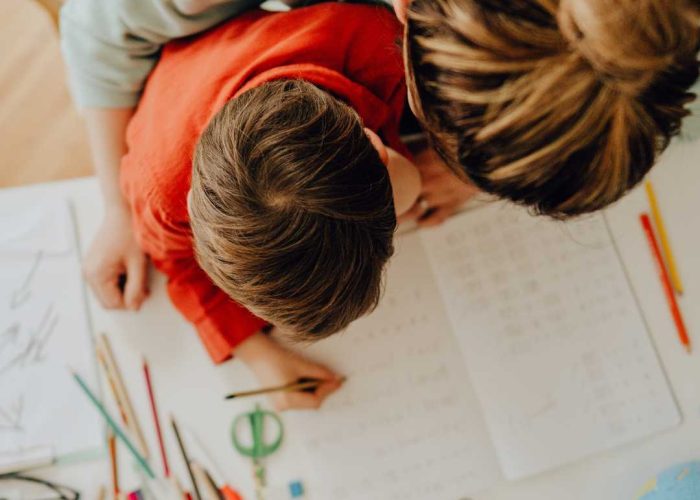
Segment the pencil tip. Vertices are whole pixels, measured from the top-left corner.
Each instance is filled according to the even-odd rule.
[[[689,354],[693,353],[692,352],[692,349],[691,344],[686,344],[685,346],[688,353]]]

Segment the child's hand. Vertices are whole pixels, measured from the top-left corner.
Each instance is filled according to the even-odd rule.
[[[148,295],[147,280],[147,258],[138,245],[132,231],[129,209],[115,206],[107,208],[103,221],[92,243],[84,261],[83,270],[86,280],[102,305],[108,309],[120,309],[125,308],[137,310]]]
[[[326,367],[311,361],[285,348],[274,340],[261,333],[257,333],[240,345],[235,351],[235,355],[243,359],[255,374],[261,387],[276,386],[295,381],[300,378],[315,378],[327,380],[312,393],[299,391],[270,393],[269,398],[277,410],[319,408],[325,398],[339,388],[342,384],[342,379]]]
[[[439,156],[432,148],[427,148],[414,156],[414,161],[421,175],[422,183],[421,195],[411,209],[399,218],[399,222],[415,219],[421,227],[439,225],[452,215],[473,196],[479,191],[476,187],[464,181],[451,172]]]

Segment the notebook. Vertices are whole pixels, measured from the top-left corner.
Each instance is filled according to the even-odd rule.
[[[69,375],[68,365],[88,378],[93,387],[97,385],[91,337],[85,301],[75,227],[67,200],[58,198],[38,200],[19,206],[6,199],[0,205],[0,340],[0,470],[11,470],[18,466],[32,466],[101,447],[102,427],[98,417]]]
[[[319,498],[396,500],[462,499],[504,479],[516,479],[536,474],[678,425],[681,417],[654,349],[605,220],[601,214],[566,223],[529,215],[525,209],[494,202],[458,215],[439,227],[398,236],[396,254],[389,265],[383,302],[372,314],[353,323],[347,331],[309,347],[308,354],[348,377],[343,389],[329,398],[320,411],[295,413],[288,420],[305,442],[306,457],[314,474],[309,486]]]

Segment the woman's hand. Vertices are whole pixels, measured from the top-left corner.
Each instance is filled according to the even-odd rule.
[[[124,205],[107,206],[102,223],[87,253],[83,266],[83,270],[86,280],[102,305],[108,309],[124,309],[138,310],[149,293],[147,281],[148,260],[138,245],[133,234],[129,209]]]
[[[439,225],[452,215],[479,191],[475,186],[464,181],[451,172],[436,152],[431,148],[427,148],[414,156],[414,162],[420,173],[422,182],[421,193],[413,207],[399,218],[399,222],[410,220],[416,220],[419,226],[424,227]]]
[[[243,360],[255,374],[262,388],[270,386],[276,386],[293,382],[300,378],[315,378],[325,380],[312,392],[294,391],[269,393],[269,398],[277,410],[319,408],[325,398],[338,389],[342,384],[343,379],[324,366],[309,360],[287,349],[274,340],[262,333],[257,333],[236,348],[235,355]]]

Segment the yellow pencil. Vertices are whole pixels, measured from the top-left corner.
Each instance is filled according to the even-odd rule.
[[[646,191],[655,225],[656,225],[663,252],[668,269],[671,283],[678,294],[683,294],[683,286],[681,280],[672,251],[655,194],[651,181],[646,181],[645,185]]]
[[[144,436],[135,414],[111,348],[111,345],[105,333],[98,335],[97,342],[98,359],[103,366],[110,386],[125,424],[134,438],[141,453],[144,457],[148,458],[148,450]]]

